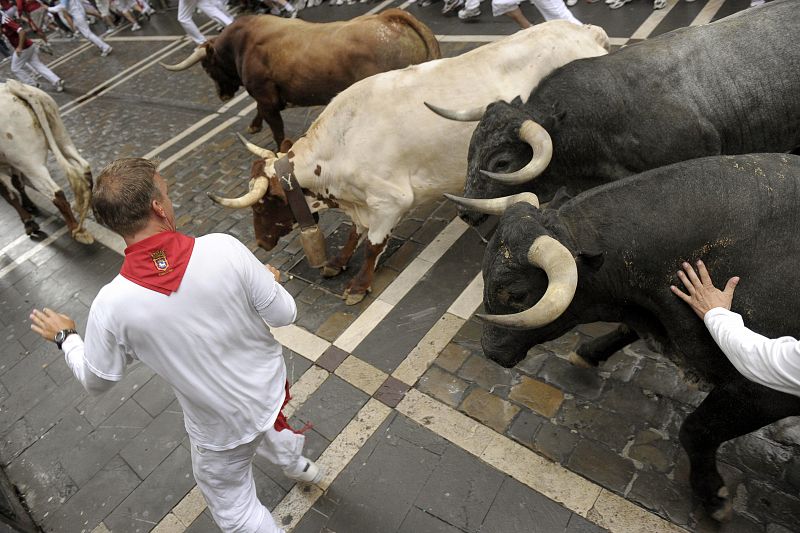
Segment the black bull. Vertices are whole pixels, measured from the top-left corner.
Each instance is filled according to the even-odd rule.
[[[488,323],[484,328],[482,342],[486,355],[507,367],[521,360],[531,346],[557,338],[578,324],[600,321],[622,322],[639,337],[656,340],[667,357],[712,388],[706,399],[683,423],[679,437],[690,459],[692,489],[709,513],[719,520],[729,512],[727,493],[716,467],[715,454],[720,444],[788,416],[800,415],[800,398],[750,382],[735,370],[692,310],[669,291],[670,284],[680,285],[676,275],[682,261],[703,259],[718,284],[737,274],[743,278],[734,298],[733,310],[743,315],[748,326],[767,337],[800,336],[800,216],[800,157],[782,154],[758,154],[697,159],[654,170],[588,191],[572,199],[551,202],[559,205],[540,210],[528,203],[516,203],[506,210],[488,246],[483,265],[485,308],[490,313],[503,315],[528,310],[539,301],[549,284],[546,273],[529,262],[528,251],[536,238],[547,234],[566,247],[566,257],[577,265],[577,290],[562,315],[534,330],[508,329]]]
[[[796,0],[778,0],[758,8],[750,9],[708,25],[677,30],[600,57],[577,60],[553,72],[535,88],[526,104],[497,102],[488,108],[471,138],[465,196],[472,198],[495,198],[523,191],[533,191],[545,202],[563,185],[572,194],[647,170],[698,157],[766,152],[788,152],[800,148],[800,49],[794,37],[800,27],[800,6]],[[504,174],[521,168],[532,159],[532,148],[519,138],[520,126],[529,119],[543,126],[552,140],[552,159],[536,179],[510,184],[482,176],[481,170]],[[480,218],[472,214],[469,221],[478,222]]]

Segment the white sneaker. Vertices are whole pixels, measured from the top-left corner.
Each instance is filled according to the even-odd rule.
[[[63,92],[64,88],[64,83],[63,79],[59,79],[57,83],[55,84],[55,88],[56,92]]]
[[[317,464],[309,459],[302,457],[296,467],[292,468],[287,468],[282,471],[287,478],[300,482],[314,484],[318,484],[324,477],[324,471],[319,468]]]
[[[572,7],[576,5],[578,0],[566,0],[566,4],[568,7]]]
[[[475,20],[480,16],[481,12],[478,8],[466,9],[468,8],[464,8],[458,11],[458,17],[461,21],[465,22]]]
[[[130,29],[133,32],[137,31],[141,29],[141,25],[137,24],[139,23],[133,23]]]
[[[104,57],[108,56],[113,50],[114,49],[110,46],[107,47],[107,48],[101,51],[101,56]]]

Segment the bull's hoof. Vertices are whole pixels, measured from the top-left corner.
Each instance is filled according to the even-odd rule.
[[[358,292],[351,292],[351,288],[347,288],[344,292],[343,297],[346,305],[350,306],[355,305],[361,302],[371,290],[369,288],[364,291],[358,290]]]
[[[35,233],[40,232],[40,227],[36,221],[31,219],[24,223],[25,231],[28,236],[32,236]]]
[[[339,267],[326,264],[321,269],[321,274],[323,278],[331,278],[336,276],[340,274],[343,269]]]
[[[253,134],[258,133],[262,131],[262,126],[255,126],[251,125],[247,127],[246,132],[249,134]]]
[[[732,516],[732,504],[729,497],[729,490],[724,486],[717,491],[717,496],[712,504],[708,506],[707,511],[712,518],[718,522],[726,522],[730,520]]]
[[[76,230],[73,230],[72,235],[73,239],[79,243],[88,245],[94,243],[94,237],[85,229],[81,228]]]
[[[572,350],[568,355],[567,359],[569,363],[576,367],[583,368],[593,368],[594,366],[587,360],[576,352]]]
[[[29,238],[32,240],[37,242],[45,240],[48,236],[45,232],[38,229],[28,234]]]

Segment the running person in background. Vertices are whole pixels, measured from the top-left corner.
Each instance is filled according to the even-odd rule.
[[[59,4],[53,7],[47,9],[52,13],[59,13],[67,19],[68,25],[78,30],[84,37],[101,50],[101,56],[105,57],[113,50],[111,46],[106,43],[91,31],[89,27],[84,8],[80,0],[62,0]]]
[[[582,24],[566,7],[563,0],[530,0],[542,15],[545,21],[556,20],[567,20],[575,24]],[[492,0],[491,4],[493,16],[497,17],[501,15],[506,15],[513,19],[523,29],[528,28],[532,25],[522,12],[519,7],[522,0]],[[477,19],[480,14],[479,5],[481,0],[466,0],[465,7],[458,12],[459,19],[466,22]]]
[[[229,25],[234,21],[231,16],[217,0],[179,0],[177,20],[183,27],[189,37],[198,45],[205,43],[206,39],[202,34],[192,18],[195,9],[199,9],[210,18],[224,27]]]
[[[14,49],[12,56],[11,70],[18,79],[23,83],[37,87],[39,86],[29,71],[31,69],[47,79],[54,87],[57,92],[63,91],[64,82],[39,59],[37,47],[27,36],[27,32],[18,24],[5,15],[2,15],[0,21],[2,32]]]

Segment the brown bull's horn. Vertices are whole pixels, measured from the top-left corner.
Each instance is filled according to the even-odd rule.
[[[237,133],[239,139],[250,152],[259,157],[265,159],[271,158],[275,158],[275,153],[269,150],[260,147],[246,140],[241,134]]]
[[[252,206],[262,198],[266,194],[268,187],[268,179],[262,175],[250,180],[250,188],[249,192],[238,198],[227,198],[221,197],[212,193],[207,193],[210,199],[215,202],[226,207],[233,208],[244,208]]]
[[[537,208],[539,207],[538,197],[534,194],[530,192],[525,192],[499,198],[486,199],[464,198],[445,193],[444,196],[449,200],[467,209],[490,215],[502,215],[506,209],[515,203],[522,202],[527,202]]]
[[[478,107],[471,109],[453,110],[442,108],[424,101],[425,105],[432,111],[441,117],[456,121],[469,122],[480,121],[485,111],[485,106]]]
[[[199,62],[207,56],[207,50],[205,46],[201,46],[196,48],[188,58],[178,64],[170,65],[160,62],[158,63],[165,69],[172,71],[181,71],[189,68]]]
[[[520,139],[530,145],[533,149],[534,156],[527,165],[518,171],[506,174],[495,173],[481,170],[481,173],[491,178],[502,182],[506,184],[520,184],[525,183],[533,179],[542,173],[546,168],[551,160],[553,152],[553,146],[551,137],[543,127],[531,120],[525,120],[520,128],[519,135]]]
[[[570,251],[558,241],[546,235],[536,238],[528,252],[528,259],[530,263],[544,270],[548,277],[548,287],[545,293],[538,303],[529,309],[518,313],[506,315],[478,315],[484,320],[503,327],[518,329],[534,329],[547,325],[554,321],[569,307],[576,291],[578,278],[577,265]]]

